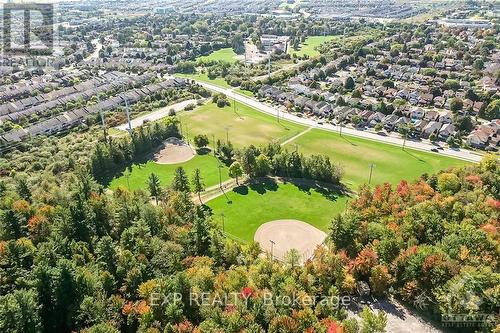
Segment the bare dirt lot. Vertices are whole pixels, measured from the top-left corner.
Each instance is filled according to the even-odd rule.
[[[154,155],[154,161],[159,164],[177,164],[186,162],[193,158],[195,154],[194,150],[187,144],[183,141],[177,138],[170,138],[164,141],[163,147]]]
[[[259,227],[255,233],[254,240],[258,242],[263,250],[272,253],[273,257],[282,260],[291,249],[295,249],[299,251],[301,257],[300,262],[302,263],[311,257],[316,247],[322,244],[327,235],[320,230],[304,222],[296,220],[276,220],[264,224]]]

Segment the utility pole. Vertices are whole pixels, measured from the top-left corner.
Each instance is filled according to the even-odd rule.
[[[268,62],[268,77],[270,80],[271,76],[271,58],[269,55]]]
[[[213,142],[213,154],[215,158],[216,155],[216,145],[215,136],[216,135],[212,134]]]
[[[273,251],[273,250],[275,243],[273,240],[270,240],[271,246],[271,260],[274,260]]]
[[[222,187],[222,179],[221,170],[222,166],[220,162],[219,162],[218,166],[219,174],[219,186],[221,190],[223,190]]]
[[[373,163],[372,162],[369,166],[370,168],[369,183],[367,184],[371,184],[372,177],[373,171],[373,169],[377,166]]]
[[[128,125],[128,130],[129,134],[132,134],[132,127],[130,118],[130,114],[129,110],[128,101],[127,97],[125,95],[125,108],[127,117]]]

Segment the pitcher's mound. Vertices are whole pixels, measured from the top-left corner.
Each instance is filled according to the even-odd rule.
[[[258,242],[263,250],[269,253],[272,251],[273,257],[283,260],[291,249],[295,249],[299,252],[301,264],[312,257],[313,253],[317,246],[322,244],[327,235],[322,231],[304,222],[296,220],[276,220],[264,224],[259,227],[255,233],[254,240]]]
[[[193,158],[195,154],[192,148],[187,144],[183,141],[177,138],[168,138],[163,144],[161,150],[157,152],[154,156],[154,161],[159,164],[177,164],[186,162]]]

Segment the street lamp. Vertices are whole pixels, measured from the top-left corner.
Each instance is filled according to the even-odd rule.
[[[226,143],[229,144],[229,132],[230,126],[225,126],[224,128],[226,132]]]
[[[215,158],[216,155],[216,145],[215,136],[216,135],[212,134],[213,142],[213,154]]]
[[[275,243],[273,240],[270,240],[271,246],[271,258],[273,261],[274,257],[273,254],[273,250]]]
[[[222,191],[222,176],[221,171],[222,165],[219,161],[218,167],[219,173],[219,186]]]

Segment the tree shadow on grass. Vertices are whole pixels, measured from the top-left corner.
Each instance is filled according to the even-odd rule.
[[[279,186],[278,185],[274,180],[266,178],[261,178],[257,180],[256,180],[249,184],[249,188],[257,193],[262,195],[269,191],[275,192],[277,191]]]
[[[254,179],[247,185],[241,185],[233,189],[233,193],[234,192],[240,195],[248,195],[250,190],[254,191],[262,195],[269,191],[274,192],[278,190],[278,185],[275,180],[268,178],[257,178],[259,179]]]
[[[234,188],[233,191],[234,192],[240,195],[248,195],[249,191],[247,186],[243,185],[241,185]]]
[[[403,149],[404,152],[409,155],[413,158],[419,161],[420,162],[425,162],[423,163],[427,164],[429,163],[419,157],[411,153],[405,149]]]
[[[305,179],[295,179],[287,179],[284,183],[290,183],[295,186],[301,191],[306,193],[310,195],[313,190],[317,192],[330,201],[336,201],[340,197],[345,196],[349,197],[350,195],[348,190],[345,186],[341,185],[337,185],[329,184],[313,180]]]
[[[162,150],[166,147],[164,142],[159,145],[155,147],[150,148],[150,150],[143,153],[137,155],[130,161],[126,161],[119,165],[115,165],[113,169],[108,170],[108,172],[102,176],[102,178],[96,180],[103,186],[108,187],[113,179],[118,178],[124,176],[127,169],[131,174],[134,167],[141,169],[149,162],[153,160],[156,154]]]
[[[206,155],[210,154],[211,150],[210,148],[205,147],[203,148],[196,149],[196,153],[199,155]]]
[[[351,141],[344,135],[343,135],[340,137],[349,143],[349,144],[353,146],[357,146],[357,144],[356,144]]]

